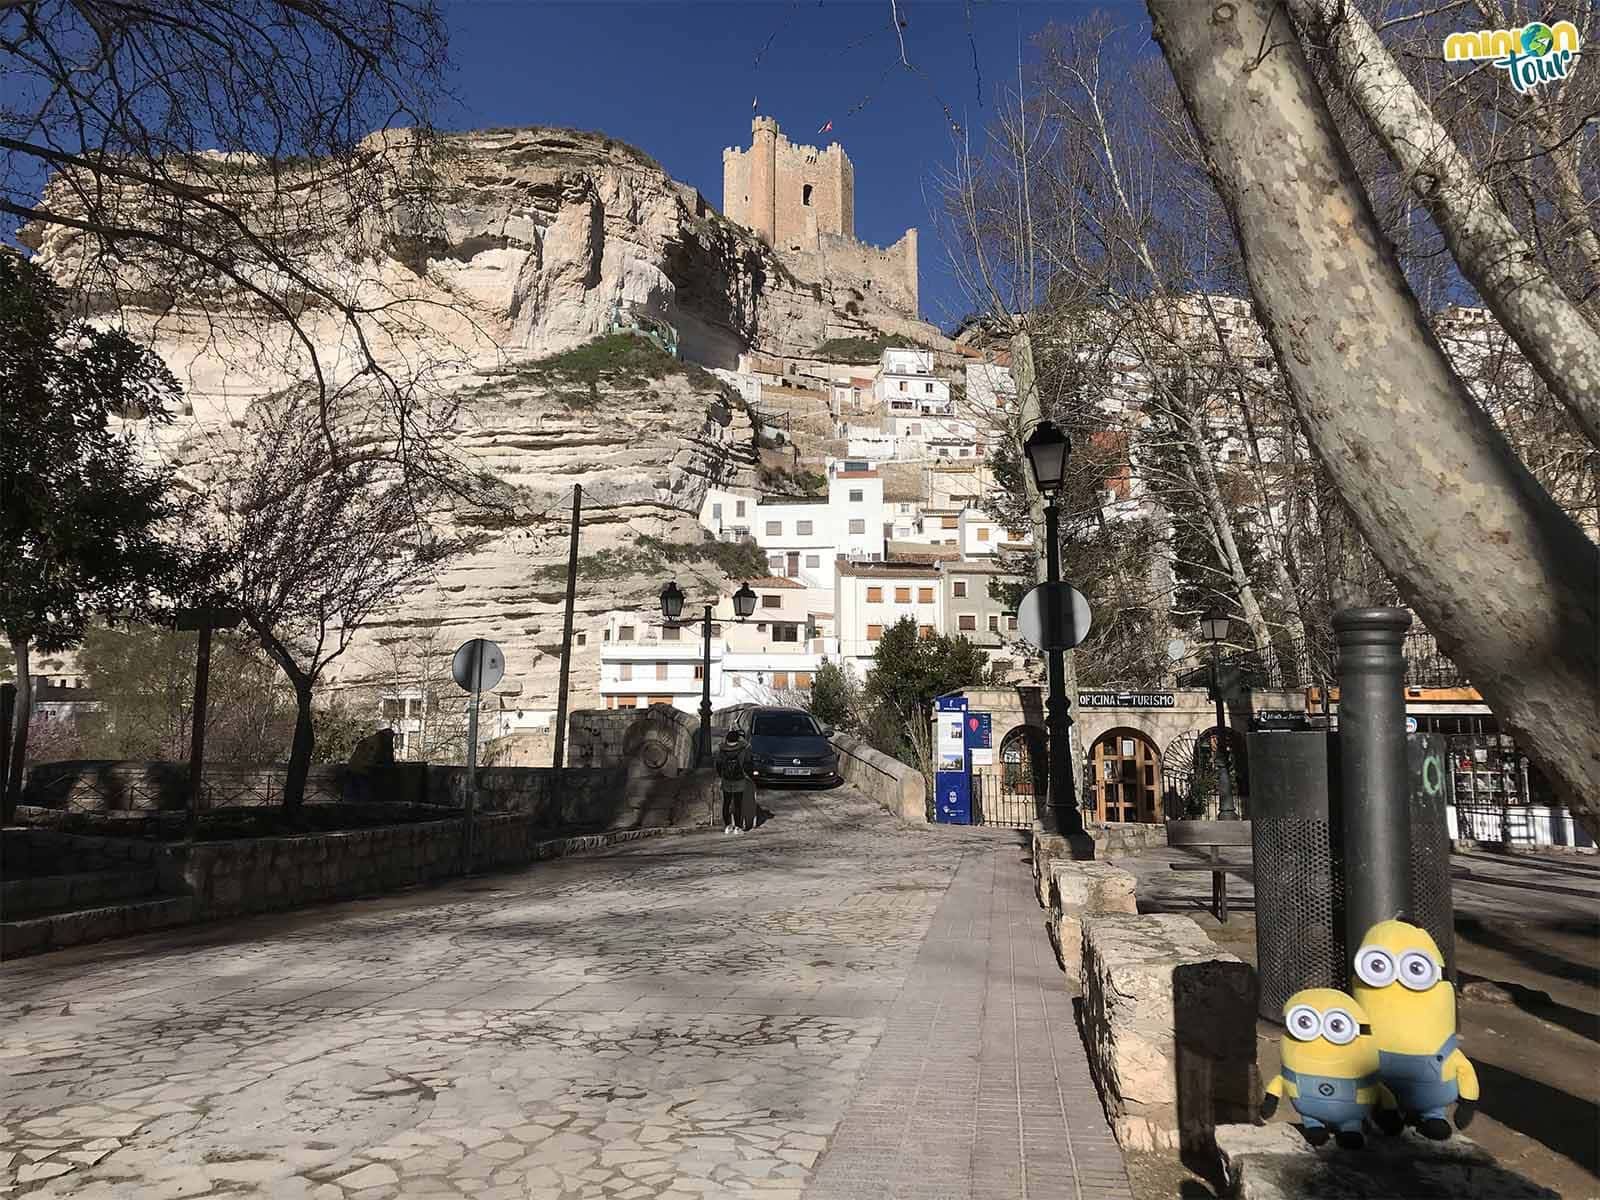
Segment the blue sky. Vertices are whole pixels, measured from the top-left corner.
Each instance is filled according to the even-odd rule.
[[[549,124],[603,131],[643,150],[721,207],[721,149],[748,144],[752,98],[797,143],[841,142],[855,166],[857,237],[888,246],[911,225],[921,229],[921,302],[927,318],[946,325],[963,308],[929,223],[927,183],[951,156],[951,131],[943,110],[974,131],[986,122],[998,86],[1013,78],[1030,34],[1050,20],[1072,22],[1098,9],[1110,12],[1153,52],[1143,3],[1126,0],[898,0],[907,57],[922,73],[903,69],[886,0],[443,0],[450,30],[456,101],[440,115],[449,128]],[[817,133],[831,119],[832,134]]]

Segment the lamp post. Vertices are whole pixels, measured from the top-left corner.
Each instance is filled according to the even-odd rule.
[[[1066,695],[1064,650],[1047,650],[1049,692],[1047,718],[1049,746],[1049,775],[1048,800],[1053,831],[1068,837],[1082,836],[1084,828],[1072,779],[1069,732],[1071,724]],[[1064,483],[1066,462],[1072,448],[1068,435],[1047,419],[1038,424],[1023,444],[1037,488],[1044,498],[1047,582],[1060,584],[1059,517],[1056,498]],[[1048,589],[1050,610],[1045,613],[1045,629],[1059,631],[1065,618],[1058,610],[1060,588]]]
[[[1217,746],[1216,751],[1217,784],[1219,804],[1219,819],[1230,820],[1238,818],[1231,785],[1231,755],[1227,737],[1226,716],[1220,677],[1220,645],[1230,634],[1230,618],[1218,608],[1212,608],[1201,619],[1201,634],[1211,644],[1212,689],[1216,707]]]
[[[700,711],[700,727],[697,742],[697,766],[708,766],[711,761],[710,738],[712,713],[711,692],[711,678],[712,670],[711,647],[713,604],[704,605],[702,632],[703,637],[702,692]],[[684,594],[675,581],[669,581],[660,594],[661,611],[668,624],[679,625],[684,605]],[[733,596],[733,604],[737,618],[742,621],[753,613],[757,598],[755,592],[745,582]]]

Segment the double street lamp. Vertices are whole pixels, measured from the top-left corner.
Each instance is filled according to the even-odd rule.
[[[1239,817],[1232,792],[1231,760],[1223,692],[1220,674],[1220,644],[1230,636],[1230,617],[1214,606],[1200,620],[1201,635],[1211,644],[1211,684],[1216,707],[1216,737],[1215,760],[1219,806],[1219,819],[1230,820]]]
[[[712,714],[711,693],[711,678],[712,670],[711,647],[713,604],[704,604],[703,629],[702,695],[700,709],[700,724],[697,753],[697,766],[708,766],[711,761],[710,735]],[[660,606],[665,621],[672,626],[679,626],[685,602],[684,594],[675,581],[669,581],[660,594]],[[731,597],[737,620],[743,621],[753,614],[758,597],[746,582]]]
[[[1051,648],[1047,653],[1049,691],[1047,717],[1049,748],[1048,803],[1054,832],[1069,837],[1081,836],[1085,830],[1074,792],[1071,769],[1069,731],[1071,723],[1065,689],[1065,651]],[[1023,445],[1038,491],[1044,498],[1047,581],[1051,585],[1060,585],[1059,517],[1056,499],[1065,482],[1066,463],[1072,447],[1068,435],[1049,420],[1038,423]],[[1061,588],[1052,586],[1049,590],[1045,627],[1049,631],[1059,631],[1066,617],[1059,610]]]

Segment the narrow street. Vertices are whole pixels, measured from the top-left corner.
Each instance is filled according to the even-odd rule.
[[[300,1198],[472,1197],[476,1200],[674,1197],[1128,1197],[1126,1173],[1089,1078],[1069,999],[1043,933],[1019,836],[1009,831],[902,827],[852,790],[762,794],[772,819],[747,836],[702,833],[649,840],[600,856],[555,861],[433,889],[69,950],[6,965],[0,1003],[0,1190],[10,1195],[146,1200],[225,1195]]]

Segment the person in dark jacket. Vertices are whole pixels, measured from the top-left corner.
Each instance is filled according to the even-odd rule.
[[[753,809],[753,783],[748,775],[748,748],[741,729],[729,729],[717,758],[717,768],[721,781],[724,833],[744,832],[747,828],[745,812]]]

